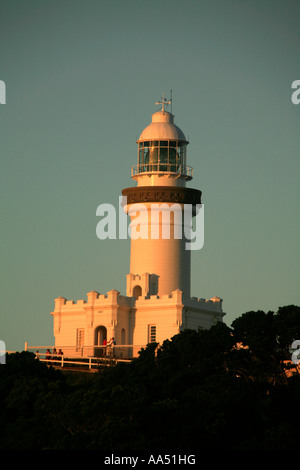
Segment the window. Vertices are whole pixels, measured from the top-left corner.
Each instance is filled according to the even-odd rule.
[[[148,325],[148,343],[152,343],[156,342],[156,325]]]
[[[126,333],[124,328],[122,328],[121,333],[121,345],[125,345],[126,344],[125,341],[126,337]]]
[[[168,163],[168,148],[161,147],[160,150],[160,163]],[[167,166],[165,165],[160,165],[160,170],[163,171],[167,171]]]
[[[139,164],[142,165],[143,165],[144,161],[144,155],[143,150],[142,148],[139,152]]]
[[[149,141],[139,142],[138,167],[138,173],[143,172],[175,172],[181,174],[185,174],[186,168],[186,142],[182,141],[161,141],[157,140],[155,141]]]
[[[133,290],[133,298],[134,296],[137,300],[142,294],[142,290],[141,286],[137,285],[136,285]]]
[[[151,164],[155,164],[151,167],[151,165],[150,166],[150,171],[158,171],[158,168],[156,164],[158,163],[158,152],[159,150],[157,146],[151,145],[150,149],[149,162]],[[151,144],[154,144],[154,142],[151,142]],[[157,142],[156,143],[157,145]]]

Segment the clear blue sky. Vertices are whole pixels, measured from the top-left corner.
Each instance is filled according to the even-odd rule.
[[[36,1],[2,0],[0,19],[0,79],[6,82],[7,104],[0,106],[1,206],[1,303],[0,336],[9,350],[23,349],[25,340],[31,345],[53,345],[52,315],[55,298],[61,295],[71,300],[86,299],[86,293],[94,289],[103,294],[114,287],[125,294],[125,277],[129,270],[129,239],[100,241],[96,236],[96,207],[103,202],[117,204],[122,188],[135,185],[130,176],[130,168],[137,160],[136,139],[157,109],[154,102],[173,89],[173,111],[176,123],[189,138],[188,162],[194,169],[194,178],[189,186],[202,190],[205,207],[205,240],[203,249],[192,253],[192,292],[193,296],[209,298],[217,295],[224,299],[225,320],[228,325],[244,312],[251,310],[275,310],[280,306],[299,303],[299,203],[300,107],[291,103],[291,83],[300,77],[300,5],[299,1],[267,0],[126,0],[51,0]]]

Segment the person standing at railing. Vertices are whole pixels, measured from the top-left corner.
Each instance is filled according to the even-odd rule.
[[[47,361],[51,360],[51,353],[49,349],[47,349],[45,356],[45,357]],[[47,362],[47,365],[49,365],[49,362]]]
[[[103,343],[104,348],[102,350],[102,356],[106,356],[107,348],[107,340],[108,339],[104,338]]]
[[[57,352],[55,346],[52,351],[52,360],[55,360],[53,361],[57,360],[57,355],[56,357]]]
[[[113,349],[116,344],[115,338],[113,337],[112,337],[109,342],[108,345],[110,348],[110,356],[114,356],[114,352]]]
[[[61,360],[62,363],[63,357],[63,353],[61,349],[59,349],[58,354],[58,355],[57,359]]]

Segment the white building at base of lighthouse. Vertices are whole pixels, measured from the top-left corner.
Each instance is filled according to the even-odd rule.
[[[115,337],[116,346],[133,345],[132,352],[135,356],[141,348],[152,342],[157,342],[162,344],[164,340],[171,338],[185,329],[207,329],[222,320],[224,314],[222,310],[222,300],[217,297],[208,300],[200,298],[185,298],[181,290],[177,289],[168,295],[159,296],[155,295],[134,297],[121,295],[117,290],[112,290],[103,295],[91,290],[87,295],[87,301],[83,300],[73,301],[60,297],[55,300],[55,308],[53,312],[55,344],[56,349],[60,348],[74,356],[81,355],[84,349],[84,355],[97,356],[100,347],[105,339]],[[122,355],[126,355],[126,351],[122,351]],[[128,349],[128,355],[132,356]]]
[[[125,199],[124,210],[130,217],[132,227],[138,222],[141,230],[147,233],[146,237],[131,238],[130,272],[126,279],[126,296],[114,289],[104,294],[94,291],[89,292],[86,300],[72,301],[59,296],[55,301],[55,307],[52,313],[54,324],[55,347],[63,350],[65,354],[72,355],[97,356],[103,354],[103,342],[113,337],[121,356],[136,356],[141,348],[152,342],[161,343],[186,329],[207,329],[218,322],[223,321],[222,299],[215,297],[210,300],[190,296],[191,250],[186,248],[185,218],[177,219],[171,209],[176,205],[183,215],[187,204],[194,208],[193,214],[195,217],[197,204],[201,204],[201,191],[186,187],[186,182],[192,180],[192,169],[186,165],[186,148],[188,143],[183,133],[174,123],[174,116],[165,110],[166,100],[162,98],[162,110],[152,115],[152,123],[144,129],[138,141],[138,164],[132,167],[132,178],[138,185],[122,190]],[[155,204],[159,204],[161,215],[156,219],[155,236],[153,236],[153,226],[154,216],[151,210]],[[170,235],[167,239],[161,236],[166,219],[170,226]],[[175,236],[179,229],[180,237]]]

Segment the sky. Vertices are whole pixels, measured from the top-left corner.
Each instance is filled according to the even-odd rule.
[[[62,296],[70,300],[86,299],[86,294],[94,289],[102,294],[114,288],[126,295],[126,276],[129,272],[130,240],[99,240],[96,235],[98,204],[109,203],[117,206],[122,189],[135,185],[130,172],[131,166],[137,163],[137,138],[159,108],[155,104],[164,93],[168,99],[172,90],[172,109],[176,123],[189,139],[187,162],[193,169],[194,179],[187,185],[201,190],[205,211],[203,249],[192,252],[192,296],[207,298],[219,296],[223,299],[224,321],[230,326],[234,319],[251,310],[275,311],[281,306],[299,303],[299,208],[300,106],[291,101],[293,81],[300,80],[300,2],[295,0],[126,0],[2,0],[0,15],[0,79],[6,84],[6,104],[0,104],[1,283],[0,339],[5,342],[7,350],[22,350],[26,341],[31,346],[54,345],[52,312],[55,298]]]

